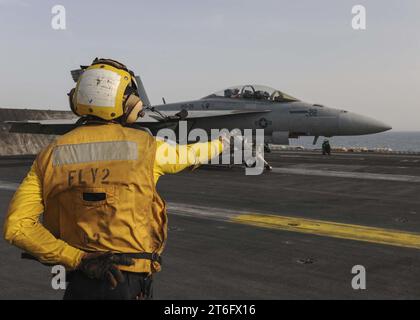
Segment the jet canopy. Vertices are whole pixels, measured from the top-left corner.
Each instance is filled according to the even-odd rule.
[[[203,98],[221,98],[236,99],[255,100],[259,100],[277,102],[290,102],[299,101],[299,100],[281,91],[267,86],[255,85],[243,85],[241,86],[234,86],[217,92]]]

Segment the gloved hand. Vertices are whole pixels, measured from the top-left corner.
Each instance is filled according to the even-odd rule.
[[[219,141],[223,143],[222,144],[223,150],[226,150],[230,145],[230,139],[231,137],[229,133],[222,132],[219,136]]]
[[[229,147],[233,148],[231,149],[232,152],[234,147],[241,148],[244,141],[244,137],[242,135],[241,131],[238,129],[233,129],[233,130],[229,132],[223,131],[220,133],[219,138],[223,145],[223,150],[225,150]]]
[[[124,277],[120,270],[117,267],[117,265],[122,265],[129,266],[134,264],[134,259],[124,256],[119,256],[109,252],[103,253],[99,252],[97,253],[88,253],[82,258],[81,262],[78,267],[79,270],[92,279],[108,280],[110,284],[112,289],[113,289],[120,283],[124,282]]]
[[[237,143],[236,140],[238,140],[240,145],[242,141],[241,131],[239,129],[235,129],[230,132],[226,131],[222,131],[219,136],[219,141],[221,141],[223,145],[223,149],[224,151],[228,149],[232,148],[231,152],[232,150],[233,152],[233,145]]]

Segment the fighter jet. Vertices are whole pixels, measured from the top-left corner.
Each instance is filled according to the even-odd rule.
[[[228,88],[196,100],[166,104],[165,99],[163,104],[152,106],[140,77],[136,77],[139,95],[147,109],[145,116],[139,119],[134,127],[147,127],[154,135],[159,129],[166,128],[176,129],[180,121],[187,121],[187,131],[197,128],[205,129],[210,137],[211,129],[241,129],[264,129],[265,141],[267,148],[269,143],[288,145],[290,138],[297,138],[301,136],[314,136],[314,145],[320,136],[329,137],[336,136],[372,134],[390,130],[391,126],[374,119],[345,110],[327,107],[323,105],[304,102],[279,90],[264,86],[256,85],[241,85]],[[24,133],[63,134],[74,128],[77,124],[77,118],[73,119],[13,122],[10,131]],[[83,71],[82,69],[71,71],[75,82]]]
[[[345,110],[327,107],[320,104],[313,104],[301,101],[279,90],[265,86],[257,85],[241,85],[225,89],[197,100],[167,104],[155,106],[160,111],[174,111],[187,110],[190,115],[191,121],[190,129],[201,128],[208,131],[212,128],[226,128],[230,130],[235,128],[264,129],[266,143],[289,145],[289,138],[297,138],[301,136],[314,136],[314,145],[320,136],[328,137],[337,136],[361,135],[377,133],[390,130],[391,126],[377,120]],[[214,114],[205,114],[210,111]],[[200,114],[204,116],[194,116]]]

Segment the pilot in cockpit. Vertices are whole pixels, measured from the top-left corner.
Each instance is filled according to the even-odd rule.
[[[232,90],[232,96],[230,97],[235,98],[239,98],[240,96],[240,90],[237,88],[236,88]]]
[[[224,97],[227,98],[231,98],[233,93],[233,90],[231,89],[228,89],[224,90]]]
[[[237,88],[233,88],[235,89],[228,89],[224,90],[224,97],[229,98],[239,98],[240,96],[240,90]]]
[[[278,93],[277,91],[273,98],[273,101],[277,102],[281,102],[284,101],[285,98],[284,97],[282,93],[278,91]]]
[[[260,100],[268,100],[270,96],[268,92],[259,90],[254,93],[255,97],[255,99]]]
[[[255,96],[254,92],[250,90],[243,90],[242,95],[241,94],[242,98],[249,99],[253,99]]]

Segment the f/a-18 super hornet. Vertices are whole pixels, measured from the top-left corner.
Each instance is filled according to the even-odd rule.
[[[264,129],[266,143],[289,145],[289,138],[297,138],[301,136],[314,136],[314,145],[320,136],[328,137],[371,134],[391,130],[390,126],[377,120],[345,110],[327,107],[320,104],[312,104],[301,101],[279,90],[265,86],[255,85],[243,85],[231,87],[209,95],[198,100],[159,105],[154,108],[165,112],[187,110],[191,121],[189,129],[200,128],[207,130],[214,128],[226,128],[230,130],[235,128]]]
[[[249,129],[264,129],[265,143],[288,145],[290,138],[297,138],[301,136],[314,136],[314,145],[320,136],[328,137],[337,136],[372,134],[390,130],[390,126],[374,119],[345,110],[327,107],[320,104],[313,104],[301,101],[279,90],[264,86],[254,85],[244,85],[231,87],[209,95],[200,99],[182,102],[171,103],[151,106],[140,77],[136,76],[137,84],[139,94],[147,110],[144,117],[139,118],[135,126],[149,128],[154,135],[159,129],[170,128],[176,130],[180,121],[186,121],[188,131],[197,128],[205,129],[210,136],[212,129],[244,130]],[[77,125],[77,118],[72,119],[64,119],[17,122],[12,123],[11,132],[53,134],[63,134]],[[83,70],[82,69],[72,71],[73,78],[76,82]]]

